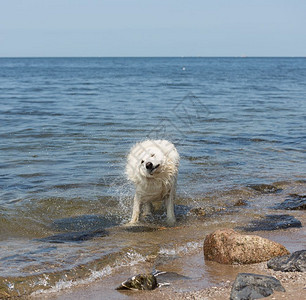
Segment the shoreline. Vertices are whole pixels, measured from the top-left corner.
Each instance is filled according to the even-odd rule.
[[[119,268],[93,282],[73,287],[69,289],[58,290],[52,293],[48,289],[45,293],[30,296],[29,299],[56,299],[60,300],[79,299],[112,299],[116,300],[133,299],[143,299],[152,300],[160,297],[164,299],[212,299],[216,300],[229,299],[231,287],[238,273],[253,273],[273,276],[280,280],[287,292],[275,292],[266,299],[287,299],[298,300],[305,293],[306,297],[306,280],[303,272],[283,272],[267,269],[266,262],[247,265],[224,265],[214,262],[205,261],[203,253],[203,243],[206,234],[225,227],[235,227],[246,219],[244,215],[237,219],[237,211],[234,215],[230,213],[233,223],[223,220],[223,222],[217,220],[215,224],[210,224],[209,232],[204,231],[202,236],[198,231],[203,229],[193,224],[193,232],[196,238],[189,242],[189,250],[177,244],[173,244],[175,250],[173,256],[170,247],[166,248],[167,244],[163,246],[167,255],[161,258],[151,254],[145,260],[134,265]],[[297,217],[302,223],[302,228],[292,228],[270,231],[262,231],[248,232],[243,234],[257,235],[282,244],[291,252],[306,249],[306,240],[305,233],[306,217],[304,211],[300,210],[277,211],[278,214],[289,214]],[[120,292],[115,289],[119,284],[131,276],[152,271],[152,264],[160,271],[173,272],[186,277],[171,281],[169,286],[165,286],[151,291],[132,291]],[[163,230],[163,236],[170,234],[177,238],[177,234],[181,233],[182,237],[192,233],[189,228],[182,227]],[[304,182],[293,188],[294,192],[304,193]],[[271,197],[271,194],[264,194],[259,197]],[[292,192],[292,185],[287,192]],[[151,237],[155,236],[154,232]]]
[[[275,271],[267,268],[267,262],[247,265],[224,265],[214,262],[204,262],[202,247],[194,253],[189,253],[167,264],[165,264],[161,267],[169,270],[171,264],[171,271],[180,271],[189,274],[194,273],[193,278],[178,280],[172,283],[168,286],[161,287],[151,291],[116,291],[115,288],[120,282],[127,278],[132,271],[135,275],[145,268],[139,265],[128,269],[118,271],[93,283],[54,293],[41,294],[33,296],[28,299],[55,299],[60,300],[89,299],[93,300],[104,299],[117,300],[134,299],[138,300],[171,299],[183,300],[192,299],[211,299],[218,300],[229,299],[232,284],[238,273],[252,273],[273,276],[278,279],[285,288],[286,292],[275,292],[265,299],[272,299],[279,300],[284,299],[293,300],[304,299],[306,295],[306,275],[302,272],[287,272]],[[304,238],[304,247],[305,245],[305,235],[302,228],[278,231],[273,234],[257,233],[263,237],[269,236],[269,239],[276,241],[285,236],[286,238],[283,243],[291,252],[301,250],[301,238]],[[215,284],[206,285],[205,280],[205,275],[203,272],[205,264],[209,266],[211,270],[218,269],[218,275],[215,279]],[[302,223],[306,225],[306,217]]]

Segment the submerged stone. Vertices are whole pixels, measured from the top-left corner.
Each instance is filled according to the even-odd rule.
[[[151,232],[159,230],[159,228],[158,227],[154,227],[142,225],[133,225],[129,226],[125,226],[124,229],[125,231],[137,233],[146,232]]]
[[[112,227],[118,225],[122,221],[118,217],[110,216],[105,217],[100,215],[82,215],[80,216],[72,217],[60,219],[55,220],[51,225],[51,229],[59,231],[78,231],[93,230],[107,228]]]
[[[230,300],[240,300],[257,299],[267,297],[271,295],[276,291],[285,292],[284,288],[281,284],[279,280],[271,276],[269,276],[247,273],[239,273],[236,278],[235,282],[233,283],[230,298]]]
[[[175,214],[176,218],[180,219],[181,218],[186,217],[192,208],[190,206],[184,205],[176,204],[174,210],[175,210]]]
[[[302,225],[300,221],[293,216],[287,215],[266,215],[265,217],[258,220],[255,220],[251,221],[249,225],[245,227],[240,227],[238,228],[248,232],[259,231],[270,231],[274,230],[285,229],[295,227],[293,228],[298,228],[302,227]]]
[[[51,236],[39,239],[37,240],[39,241],[53,243],[77,242],[81,242],[86,241],[92,239],[96,237],[103,237],[108,235],[107,231],[103,229],[99,229],[99,230],[90,231],[72,232],[58,234]]]
[[[306,208],[306,195],[291,194],[286,200],[281,203],[277,204],[273,207],[274,209],[293,210],[305,210]]]
[[[226,208],[224,207],[196,207],[191,209],[190,208],[189,215],[190,215],[198,217],[202,217],[211,216],[214,214],[218,213],[222,213],[226,211]]]
[[[120,284],[116,289],[117,290],[152,290],[156,288],[158,286],[156,278],[153,274],[149,273],[151,274],[139,274],[128,279]]]
[[[287,255],[273,258],[267,262],[267,267],[276,271],[289,272],[305,272],[306,270],[306,250],[300,250],[302,251],[297,251],[291,254],[292,255]]]
[[[283,189],[280,189],[273,185],[267,184],[251,184],[253,185],[249,185],[247,186],[259,192],[264,193],[275,193],[280,191]]]

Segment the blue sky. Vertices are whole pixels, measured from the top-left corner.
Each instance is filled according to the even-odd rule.
[[[37,56],[238,56],[242,55],[253,56],[306,56],[306,0],[300,0],[115,0],[0,0],[0,57]]]

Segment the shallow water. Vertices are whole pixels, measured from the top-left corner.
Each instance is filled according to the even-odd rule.
[[[289,180],[294,187],[305,174],[305,131],[306,58],[88,58],[25,59],[0,59],[0,276],[10,292],[22,293],[58,285],[80,277],[90,281],[123,265],[132,265],[145,260],[147,256],[163,248],[183,247],[213,228],[243,222],[252,216],[265,214],[276,200],[275,194],[267,195],[240,213],[230,213],[232,201],[251,196],[257,192],[245,187],[250,184]],[[144,233],[128,232],[121,225],[130,217],[133,188],[124,177],[125,159],[130,147],[137,141],[156,137],[169,139],[175,143],[181,156],[181,163],[178,181],[178,200],[177,213],[180,217],[178,235],[174,228]],[[47,243],[39,239],[62,233],[91,230],[93,228],[107,228],[108,236],[80,242]],[[213,217],[204,225],[195,218],[188,215],[190,208],[204,206]],[[26,278],[25,285],[17,288],[16,281],[20,275]],[[189,238],[191,230],[185,228],[198,228],[194,238]],[[163,226],[163,214],[154,226]]]

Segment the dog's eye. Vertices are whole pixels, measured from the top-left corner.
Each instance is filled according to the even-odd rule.
[[[156,154],[151,154],[151,157],[154,157],[155,155]]]
[[[141,163],[142,165],[144,162],[144,160],[142,160]]]

